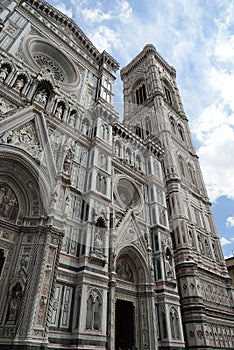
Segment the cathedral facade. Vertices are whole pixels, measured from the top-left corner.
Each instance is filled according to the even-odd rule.
[[[129,350],[234,349],[234,295],[220,245],[209,201],[177,85],[175,69],[166,62],[152,45],[148,45],[120,72],[123,83],[124,117],[121,123],[114,107],[114,88],[115,74],[119,67],[118,62],[105,51],[101,53],[72,20],[42,0],[2,0],[0,7],[0,254],[0,349],[7,350],[72,349]]]

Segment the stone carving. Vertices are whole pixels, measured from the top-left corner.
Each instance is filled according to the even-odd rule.
[[[7,66],[3,66],[2,68],[1,66],[0,73],[0,80],[1,82],[5,81],[9,73]]]
[[[49,131],[49,135],[52,149],[54,152],[58,152],[59,150],[63,135],[55,129],[53,127],[49,126],[48,131]]]
[[[60,119],[62,119],[64,111],[64,110],[61,104],[59,105],[58,105],[55,112],[55,116]]]
[[[46,105],[48,97],[48,94],[46,90],[44,89],[40,90],[39,90],[36,95],[35,98],[36,101],[43,105]]]
[[[39,142],[37,134],[35,129],[34,122],[30,121],[29,122],[13,130],[6,131],[5,133],[1,135],[0,139],[0,143],[12,144],[19,147],[23,149],[27,152],[34,158],[40,162],[42,150]]]
[[[41,54],[36,54],[35,53],[34,58],[37,63],[41,68],[40,72],[43,74],[49,74],[49,73],[53,74],[54,78],[59,81],[62,82],[65,80],[65,77],[62,71],[59,67],[53,60],[48,58],[49,57],[44,56]]]
[[[17,318],[20,305],[21,301],[22,291],[22,287],[19,282],[12,288],[11,294],[10,292],[10,298],[7,315],[7,322],[11,323],[15,323]]]
[[[8,101],[2,97],[0,97],[0,120],[4,118],[3,117],[2,115],[10,111],[16,107]]]
[[[71,172],[71,168],[73,157],[73,152],[71,148],[67,151],[67,154],[66,154],[63,166],[63,169],[65,173],[70,174]]]
[[[16,91],[21,92],[25,84],[24,78],[22,77],[18,77],[14,85],[15,90],[18,90]]]

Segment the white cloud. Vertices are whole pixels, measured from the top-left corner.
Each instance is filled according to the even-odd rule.
[[[58,10],[70,18],[74,17],[73,16],[73,12],[71,7],[67,7],[65,3],[63,2],[59,2],[61,1],[57,2],[56,3],[55,5]]]
[[[82,9],[82,14],[84,18],[88,21],[90,21],[94,23],[98,23],[103,21],[105,20],[109,20],[113,18],[113,14],[110,12],[103,12],[98,8],[90,9],[92,8],[86,8]]]
[[[229,227],[234,227],[234,217],[228,217],[226,220],[226,226]]]
[[[225,237],[221,237],[220,239],[221,245],[222,246],[228,245],[234,242],[231,240],[226,239]]]
[[[203,138],[203,145],[198,149],[198,153],[204,177],[207,187],[209,196],[212,201],[214,201],[220,196],[226,196],[230,198],[234,199],[234,184],[233,180],[234,166],[233,158],[234,150],[234,130],[228,124],[224,124],[205,134],[207,136]]]
[[[119,17],[120,21],[123,22],[128,22],[130,20],[133,10],[129,3],[125,0],[117,0],[117,6],[119,6],[119,10],[117,7],[117,11],[116,16]]]
[[[116,32],[107,26],[99,26],[93,31],[91,32],[89,36],[92,41],[95,42],[95,46],[101,51],[105,50],[111,52],[113,47],[114,48],[116,49],[121,48],[122,45],[118,35]]]

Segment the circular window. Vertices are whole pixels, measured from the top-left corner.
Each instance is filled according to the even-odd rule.
[[[142,205],[142,198],[138,188],[136,186],[131,180],[126,178],[127,177],[118,177],[117,181],[116,179],[115,191],[117,199],[122,207],[126,207],[135,209],[140,209]]]
[[[66,56],[58,49],[49,43],[45,40],[38,38],[34,37],[26,40],[26,51],[28,58],[33,66],[38,70],[46,74],[51,73],[57,81],[64,85],[68,85],[69,87],[73,87],[79,85],[79,76],[78,72],[67,56]]]

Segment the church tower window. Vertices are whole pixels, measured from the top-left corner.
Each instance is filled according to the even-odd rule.
[[[3,268],[5,260],[4,254],[4,250],[2,249],[0,249],[0,277],[3,269]]]
[[[165,87],[165,94],[167,102],[171,105],[172,105],[172,100],[171,93],[169,89]]]
[[[183,142],[185,141],[184,131],[182,126],[179,124],[178,125],[178,129],[180,137]]]
[[[137,105],[143,104],[146,100],[147,99],[146,92],[145,84],[143,83],[142,85],[138,86],[138,87],[135,91],[136,101]]]

